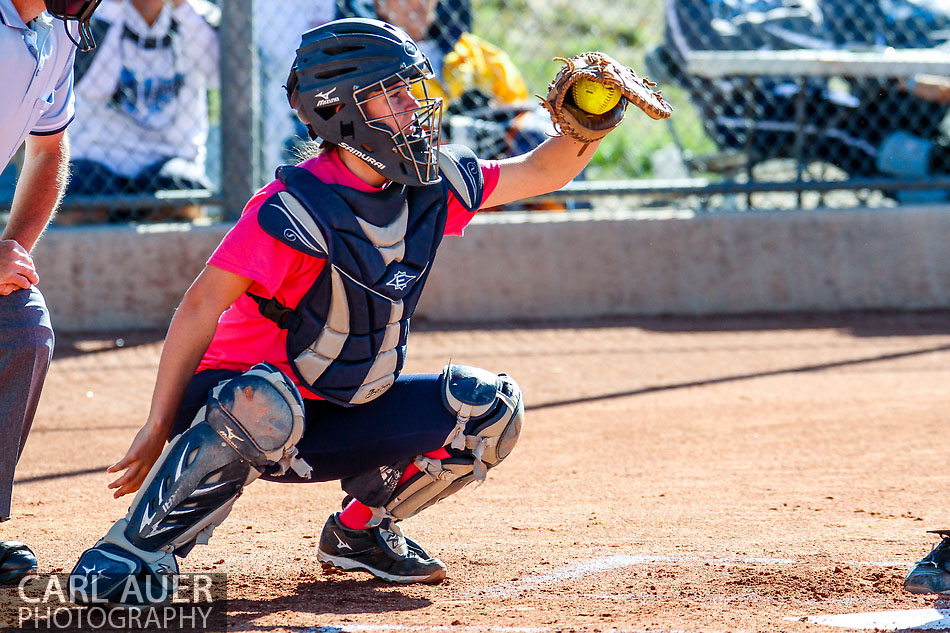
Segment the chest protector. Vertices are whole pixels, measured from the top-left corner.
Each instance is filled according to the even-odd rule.
[[[410,320],[445,231],[449,186],[472,211],[481,203],[481,180],[456,189],[448,178],[427,187],[406,187],[393,183],[383,192],[366,192],[324,183],[305,169],[286,166],[278,169],[277,177],[287,187],[264,202],[257,217],[262,230],[298,251],[328,260],[325,266],[296,308],[290,311],[275,300],[252,296],[259,304],[261,313],[287,330],[287,357],[296,376],[306,389],[325,399],[345,406],[370,402],[390,388],[403,367]],[[451,178],[461,171],[446,170]]]

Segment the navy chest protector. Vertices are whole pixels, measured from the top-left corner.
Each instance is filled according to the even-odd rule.
[[[328,261],[295,310],[284,307],[277,300],[249,295],[259,303],[261,313],[287,330],[287,357],[294,372],[305,388],[324,399],[346,406],[369,402],[390,388],[403,367],[410,321],[444,233],[449,187],[458,192],[449,179],[428,187],[405,187],[394,184],[382,192],[362,192],[346,187],[326,184],[303,168],[280,167],[277,176],[287,190],[272,195],[260,208],[257,221],[266,233],[297,250]],[[473,211],[481,204],[481,171],[476,183],[459,197]]]

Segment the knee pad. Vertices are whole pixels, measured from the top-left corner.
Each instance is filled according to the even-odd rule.
[[[304,432],[303,400],[297,388],[289,378],[271,364],[264,362],[256,365],[238,377],[222,382],[211,391],[207,404],[198,413],[192,426],[202,418],[232,448],[259,470],[278,464],[285,472],[296,455],[296,446]]]
[[[168,550],[184,556],[197,543],[206,543],[213,529],[225,518],[244,487],[259,477],[264,469],[274,467],[285,470],[290,467],[305,477],[309,474],[307,465],[296,457],[296,445],[304,431],[303,401],[294,384],[278,368],[266,363],[260,363],[241,375],[217,385],[189,428],[170,443],[152,468],[130,508],[122,531],[112,529],[104,540],[134,552]]]
[[[510,453],[520,436],[524,415],[521,392],[514,380],[504,374],[497,375],[482,369],[449,364],[443,371],[441,385],[443,405],[456,416],[456,425],[446,438],[445,445],[452,456],[444,459],[435,459],[424,456],[417,457],[413,462],[421,471],[397,488],[381,507],[373,508],[375,523],[387,518],[398,520],[408,518],[475,481],[484,482],[488,470],[503,461]],[[352,492],[359,499],[361,494]]]
[[[519,438],[524,417],[521,391],[516,382],[505,374],[496,375],[478,368],[448,364],[442,374],[442,390],[443,404],[456,415],[456,425],[447,438],[446,445],[455,450],[468,449],[474,459],[473,469],[476,480],[484,481],[488,469],[495,466],[508,456]]]

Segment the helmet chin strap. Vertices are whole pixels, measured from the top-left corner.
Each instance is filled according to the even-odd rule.
[[[363,181],[369,185],[381,189],[385,188],[393,181],[382,174],[364,159],[352,152],[342,147],[338,146],[336,148],[337,155],[346,168]]]

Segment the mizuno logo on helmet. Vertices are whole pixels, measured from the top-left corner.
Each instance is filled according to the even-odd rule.
[[[378,169],[385,169],[386,165],[365,153],[352,147],[342,141],[339,146],[350,152]]]
[[[316,92],[315,97],[317,98],[316,107],[320,107],[337,103],[341,100],[338,96],[331,96],[338,87],[334,87],[326,92]]]

